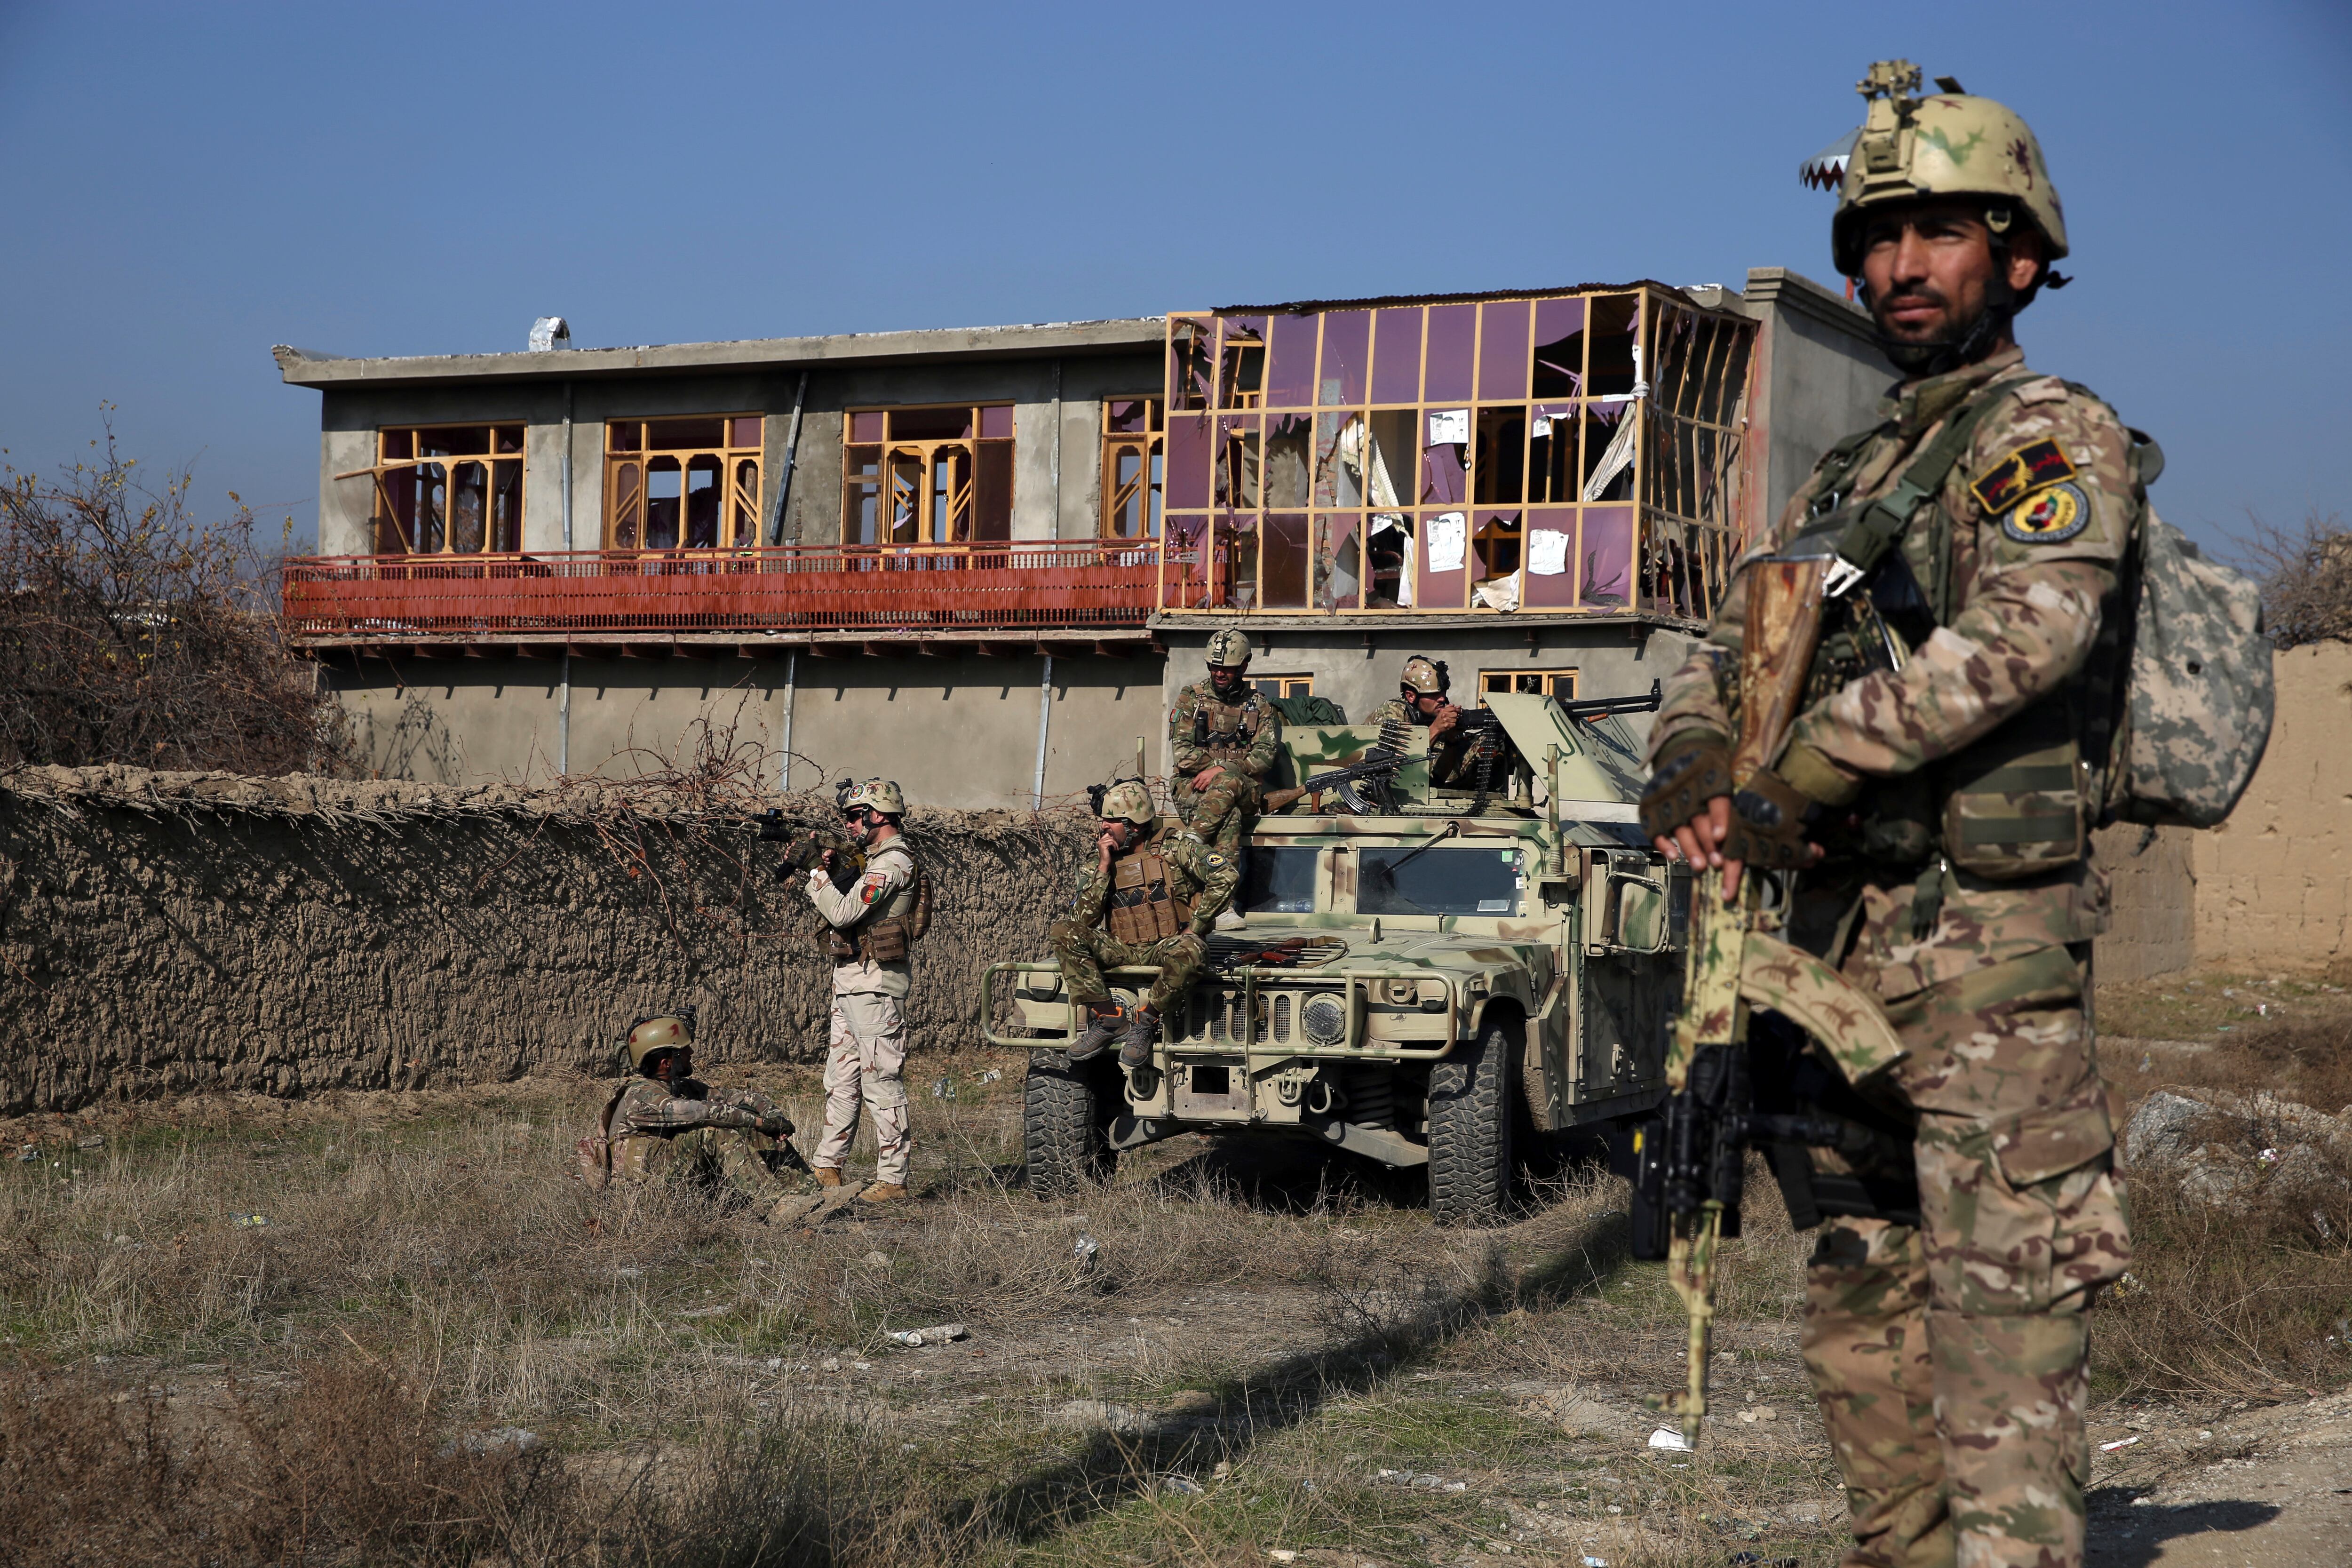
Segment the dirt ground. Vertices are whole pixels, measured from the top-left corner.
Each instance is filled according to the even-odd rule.
[[[829,1465],[822,1548],[789,1560],[849,1562],[1700,1564],[1834,1563],[1843,1544],[1843,1500],[1797,1354],[1799,1269],[1810,1239],[1790,1235],[1768,1185],[1728,1257],[1708,1430],[1696,1454],[1653,1449],[1643,1398],[1680,1385],[1684,1322],[1657,1268],[1624,1258],[1622,1183],[1571,1173],[1506,1229],[1466,1234],[1431,1227],[1414,1184],[1297,1145],[1191,1137],[1141,1152],[1081,1203],[1040,1203],[1019,1185],[1018,1058],[968,1056],[913,1065],[919,1203],[778,1231],[689,1196],[586,1194],[569,1172],[571,1146],[607,1089],[590,1079],[527,1079],[486,1090],[194,1100],[0,1124],[7,1206],[0,1326],[24,1375],[84,1379],[193,1426],[362,1360],[419,1393],[440,1456],[534,1450],[610,1496],[739,1431]],[[2273,1367],[2234,1383],[2108,1364],[2094,1416],[2093,1563],[2103,1566],[2352,1561],[2352,1357],[2337,1343],[2284,1383]],[[2259,977],[2214,976],[2103,995],[2110,1074],[2127,1104],[2163,1079],[2156,1047],[2212,1045],[2244,1007],[2344,1008],[2341,994]],[[820,1116],[813,1074],[782,1068],[713,1075],[780,1091],[810,1136]],[[951,1321],[962,1336],[912,1349],[887,1335]],[[38,1500],[0,1498],[0,1524],[33,1523]],[[647,1560],[752,1561],[757,1554],[678,1551]],[[487,1555],[538,1561],[514,1531]],[[546,1558],[599,1562],[610,1544]]]

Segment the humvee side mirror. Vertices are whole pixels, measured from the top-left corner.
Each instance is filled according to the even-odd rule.
[[[1672,934],[1666,889],[1642,877],[1612,873],[1612,879],[1616,914],[1612,943],[1623,951],[1654,954],[1667,950]]]

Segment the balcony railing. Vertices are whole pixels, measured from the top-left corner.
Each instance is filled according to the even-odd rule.
[[[994,630],[1141,627],[1157,596],[1158,545],[1113,542],[1004,542],[974,546],[788,547],[733,552],[581,552],[472,556],[373,555],[297,558],[285,566],[283,601],[289,631],[297,637],[449,638],[571,635],[614,636],[780,631],[977,633]]]

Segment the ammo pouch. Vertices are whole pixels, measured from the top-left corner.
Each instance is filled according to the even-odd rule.
[[[2079,748],[2066,701],[2053,697],[2034,705],[1951,760],[1945,775],[1940,826],[1945,857],[1951,866],[1996,882],[2023,879],[2071,866],[2085,854],[2088,809]]]
[[[1209,702],[1194,708],[1193,743],[1206,749],[1217,763],[1232,763],[1244,755],[1255,741],[1264,721],[1261,700],[1255,693],[1237,708],[1217,703],[1218,718],[1213,725]]]
[[[823,934],[834,963],[847,963],[865,961],[887,963],[907,962],[913,944],[929,931],[931,914],[931,890],[927,873],[918,865],[911,905],[904,913],[882,918],[869,918],[846,931],[828,928]]]
[[[1128,945],[1146,945],[1178,935],[1190,928],[1192,916],[1190,902],[1175,898],[1167,866],[1155,840],[1150,846],[1114,862],[1106,925],[1111,938]]]

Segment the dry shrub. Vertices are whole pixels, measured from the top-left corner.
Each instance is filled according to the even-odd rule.
[[[117,455],[110,432],[96,464],[77,464],[53,483],[6,468],[0,488],[0,763],[83,765],[118,762],[164,769],[223,769],[252,773],[331,771],[340,757],[338,710],[281,636],[273,571],[254,544],[254,515],[240,501],[226,520],[199,521],[191,509],[188,473],[167,474],[159,491],[138,484],[134,461]]]
[[[2332,1113],[2352,1107],[2352,1014],[2262,1024],[2233,1032],[2236,1037],[2164,1063],[2167,1079],[2189,1089],[2210,1088],[2248,1097],[2260,1091]]]
[[[2282,649],[2332,639],[2352,639],[2352,534],[2336,516],[2322,520],[2315,511],[2298,530],[2283,530],[2251,516],[2242,548],[2246,562],[2262,584],[2266,630]]]

